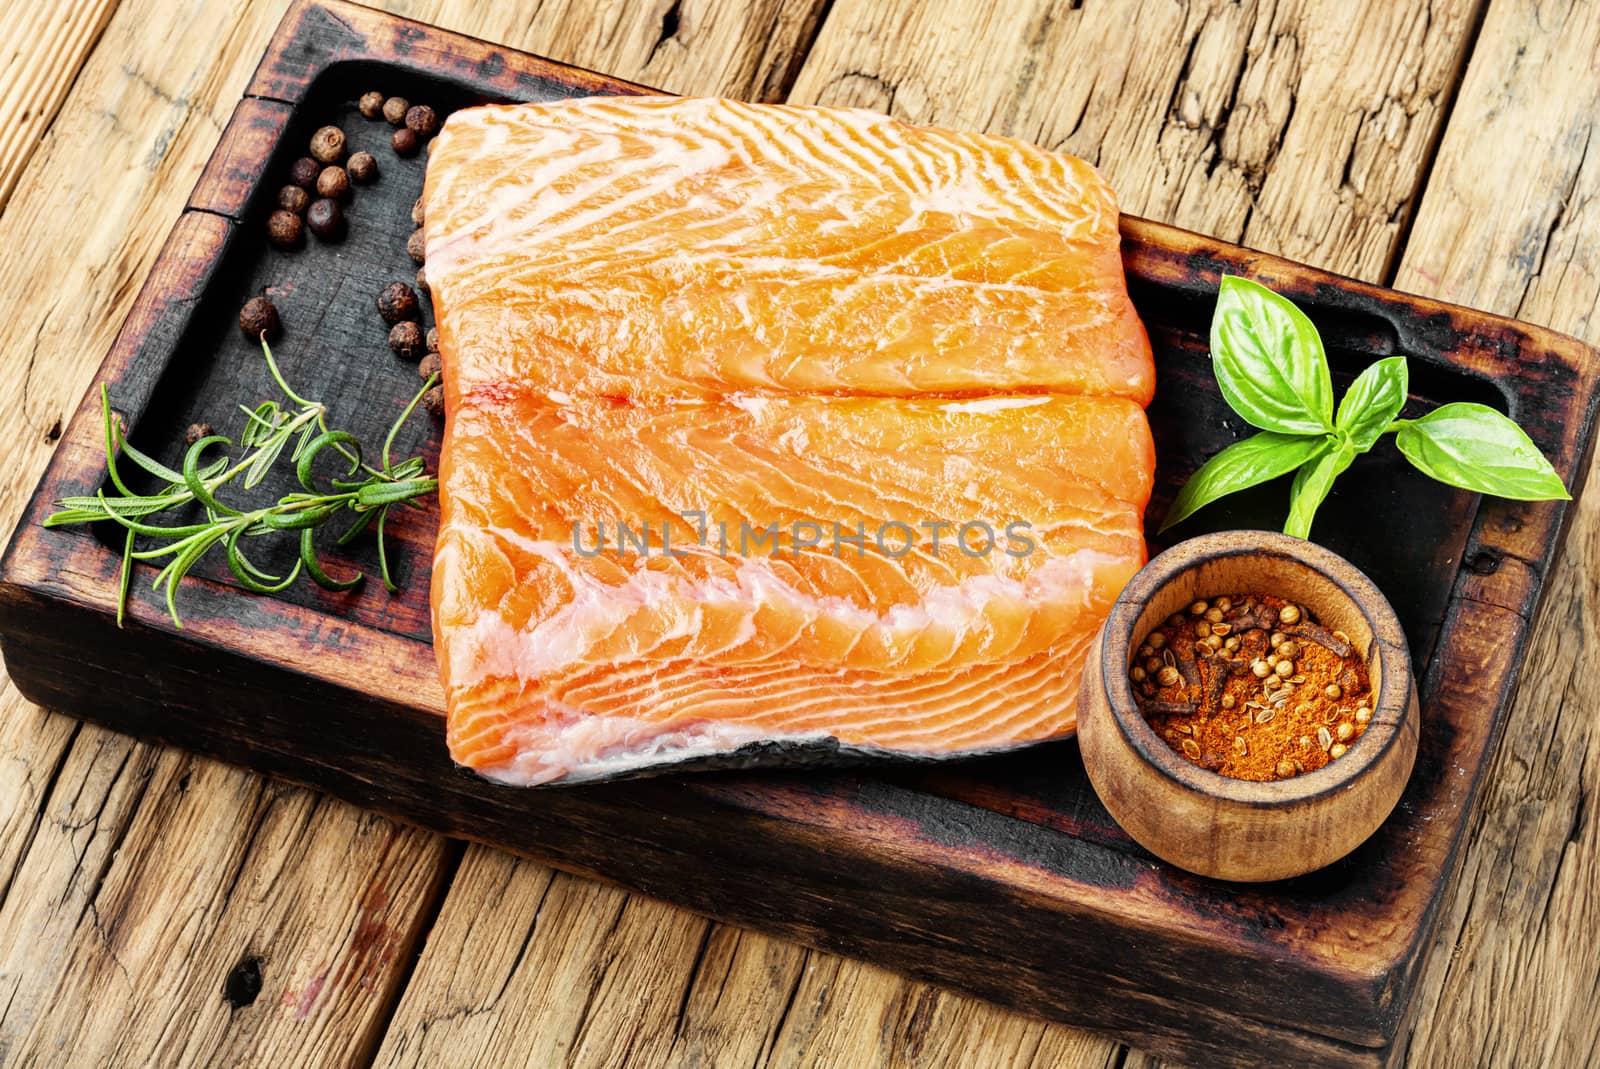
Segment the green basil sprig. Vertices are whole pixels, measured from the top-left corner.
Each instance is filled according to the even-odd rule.
[[[1196,471],[1175,499],[1162,524],[1163,531],[1221,497],[1295,471],[1285,534],[1308,538],[1316,512],[1338,476],[1389,432],[1403,455],[1421,471],[1446,484],[1482,493],[1522,500],[1570,499],[1562,480],[1521,428],[1496,410],[1476,403],[1450,403],[1416,420],[1398,419],[1408,394],[1408,372],[1405,357],[1382,359],[1361,372],[1335,410],[1326,355],[1316,327],[1292,302],[1257,283],[1234,276],[1223,277],[1210,334],[1213,369],[1220,391],[1234,411],[1261,433],[1227,447]]]

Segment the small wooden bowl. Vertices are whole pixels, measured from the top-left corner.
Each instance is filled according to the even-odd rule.
[[[1273,532],[1231,531],[1193,538],[1163,553],[1141,570],[1121,594],[1088,657],[1078,698],[1078,727],[1082,756],[1091,781],[1110,814],[1127,833],[1156,856],[1194,873],[1234,881],[1266,881],[1291,877],[1323,867],[1350,852],[1376,830],[1397,803],[1413,766],[1418,742],[1420,715],[1406,642],[1391,606],[1366,576],[1339,556],[1310,542]],[[1136,704],[1128,675],[1137,643],[1168,616],[1203,598],[1251,593],[1277,595],[1309,609],[1324,627],[1343,631],[1365,655],[1376,700],[1371,721],[1346,754],[1322,768],[1284,780],[1263,782],[1234,779],[1197,767],[1172,750],[1149,725]]]

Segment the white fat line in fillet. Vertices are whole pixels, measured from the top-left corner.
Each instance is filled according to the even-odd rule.
[[[628,623],[637,612],[668,602],[680,605],[730,607],[780,605],[809,622],[823,617],[859,631],[879,630],[889,642],[910,640],[931,626],[946,627],[962,635],[984,618],[984,611],[991,601],[1012,601],[1025,605],[1049,604],[1087,606],[1094,587],[1094,565],[1113,558],[1087,549],[1050,560],[1022,580],[985,574],[970,576],[954,587],[934,587],[916,604],[896,604],[884,613],[857,606],[836,595],[814,595],[793,586],[760,557],[739,562],[731,580],[720,577],[696,579],[649,571],[636,572],[619,585],[607,585],[570,567],[559,544],[532,540],[514,532],[493,528],[493,535],[558,564],[573,587],[572,599],[530,629],[513,629],[495,609],[484,608],[451,644],[452,678],[470,678],[478,672],[533,679],[588,660],[587,651]],[[684,626],[668,637],[694,637]],[[485,654],[495,655],[487,666],[482,660]]]

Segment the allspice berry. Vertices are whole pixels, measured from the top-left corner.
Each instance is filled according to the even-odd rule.
[[[384,118],[393,125],[399,126],[404,124],[405,117],[410,107],[409,103],[404,97],[391,97],[384,101],[381,111]]]
[[[329,198],[322,198],[313,202],[308,209],[306,215],[306,226],[321,239],[330,240],[340,237],[344,232],[344,219],[342,211],[337,201]]]
[[[427,351],[431,353],[435,353],[439,352],[438,330],[434,327],[428,329],[425,340]]]
[[[406,251],[413,261],[421,264],[425,262],[425,230],[419,228],[409,237],[406,243]]]
[[[375,158],[369,152],[361,151],[351,155],[346,165],[346,170],[350,179],[359,184],[368,184],[377,178],[377,167]]]
[[[410,157],[416,154],[420,146],[420,141],[416,133],[409,128],[403,127],[394,132],[391,139],[391,145],[395,153],[403,157]]]
[[[425,222],[425,211],[423,198],[419,196],[414,203],[411,210],[411,218],[414,225],[421,228]]]
[[[215,432],[213,426],[203,421],[190,424],[187,428],[185,434],[186,445],[192,446],[201,440],[213,436]]]
[[[276,337],[281,331],[281,321],[273,302],[264,296],[257,296],[248,300],[240,310],[238,322],[242,333],[253,341],[257,341],[264,335],[270,338]]]
[[[280,248],[295,248],[302,242],[302,222],[299,215],[291,211],[279,208],[270,214],[267,221],[267,235],[270,242]]]
[[[436,352],[430,352],[419,362],[418,369],[419,377],[425,381],[434,376],[442,373],[442,360]]]
[[[341,201],[347,198],[350,192],[350,180],[344,168],[336,165],[326,167],[319,175],[316,186],[316,192],[322,197]]]
[[[418,105],[408,109],[404,117],[405,125],[423,139],[431,137],[438,131],[439,121],[434,109],[426,105]]]
[[[416,287],[419,293],[426,295],[431,295],[431,290],[425,274],[425,268],[419,266],[415,279]]]
[[[310,157],[304,157],[297,159],[290,167],[290,179],[293,184],[307,190],[313,189],[317,178],[320,173],[322,166],[318,161]]]
[[[334,126],[324,126],[316,131],[310,142],[311,156],[323,164],[334,164],[343,161],[346,149],[346,136],[342,130]]]
[[[442,386],[435,386],[427,391],[423,396],[421,402],[422,407],[435,417],[441,417],[445,414],[444,391]]]
[[[377,307],[383,319],[392,324],[415,319],[418,314],[418,299],[412,287],[402,282],[395,282],[387,286],[378,296]]]
[[[413,320],[405,320],[394,325],[389,332],[388,345],[395,354],[404,358],[415,360],[423,355],[423,334],[420,325]]]
[[[278,194],[277,201],[280,208],[298,214],[303,213],[309,205],[311,197],[306,190],[297,185],[288,185],[281,188]]]
[[[382,93],[375,91],[370,91],[363,94],[358,101],[358,109],[364,118],[375,120],[383,117],[383,108],[385,99]]]

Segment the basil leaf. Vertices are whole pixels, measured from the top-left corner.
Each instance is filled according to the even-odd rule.
[[[1263,432],[1231,445],[1215,455],[1190,477],[1173,502],[1162,522],[1161,530],[1165,531],[1203,506],[1219,498],[1286,474],[1330,448],[1332,443],[1327,436],[1307,436]]]
[[[1264,430],[1293,434],[1320,434],[1332,431],[1332,389],[1325,353],[1317,329],[1291,301],[1252,281],[1233,276],[1224,276],[1211,326],[1210,339],[1214,373],[1220,389],[1230,406],[1249,423]]]
[[[1454,403],[1443,406],[1417,420],[1406,423],[1399,430],[1396,441],[1398,448],[1417,468],[1438,481],[1464,489],[1519,500],[1571,499],[1559,476],[1522,429],[1504,415],[1482,404]]]
[[[1315,513],[1327,496],[1335,479],[1347,469],[1358,453],[1347,440],[1340,439],[1336,446],[1303,466],[1296,475],[1291,490],[1291,505],[1283,533],[1302,538],[1308,538]]]
[[[1408,369],[1405,357],[1391,357],[1372,364],[1361,373],[1340,401],[1335,427],[1344,434],[1358,453],[1370,449],[1404,406],[1408,393]]]

